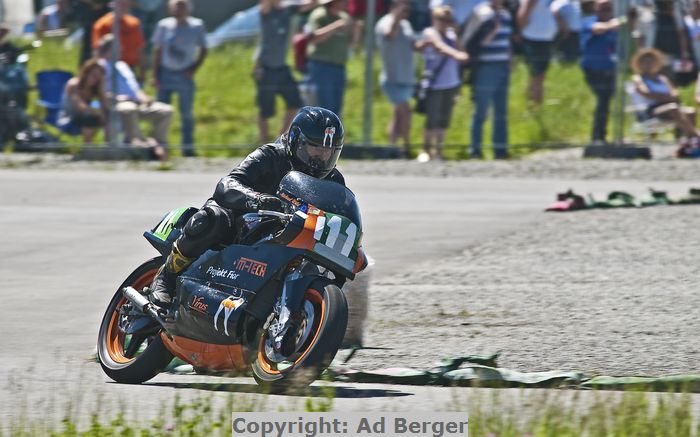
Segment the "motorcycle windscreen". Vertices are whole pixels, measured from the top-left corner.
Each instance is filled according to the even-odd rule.
[[[360,209],[353,192],[341,184],[334,182],[320,179],[295,171],[291,171],[285,176],[280,183],[278,192],[287,196],[294,200],[298,199],[321,210],[346,217],[356,225],[358,229],[362,229]]]

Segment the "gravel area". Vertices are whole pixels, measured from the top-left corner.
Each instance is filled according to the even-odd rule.
[[[457,258],[428,261],[405,273],[382,279],[373,285],[370,294],[370,313],[365,344],[389,350],[362,350],[350,363],[356,368],[376,368],[377,364],[418,368],[430,367],[437,358],[502,351],[498,365],[524,371],[579,370],[591,375],[662,375],[697,372],[700,358],[697,341],[700,330],[700,296],[697,292],[700,264],[696,261],[700,248],[700,233],[697,229],[700,213],[698,205],[641,209],[597,210],[565,214],[544,213],[538,224],[467,249]]]
[[[473,160],[421,163],[405,160],[359,161],[341,161],[339,166],[344,173],[350,174],[426,176],[431,177],[495,177],[557,179],[607,179],[683,181],[700,179],[700,160],[681,160],[673,158],[673,146],[653,146],[652,151],[654,160],[616,160],[582,159],[582,150],[578,148],[536,153],[523,158],[506,161],[477,161]],[[168,163],[128,161],[108,162],[75,161],[68,155],[33,153],[29,154],[0,154],[0,168],[21,168],[77,170],[82,169],[98,169],[124,171],[135,170],[149,170],[224,173],[240,162],[241,158],[177,158]]]

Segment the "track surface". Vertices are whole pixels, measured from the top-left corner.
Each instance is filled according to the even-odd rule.
[[[175,391],[186,397],[219,390],[220,381],[233,384],[225,387],[236,392],[254,393],[251,379],[224,380],[197,376],[161,375],[144,387],[111,385],[96,364],[87,362],[95,343],[99,321],[114,289],[137,264],[156,253],[140,235],[166,212],[176,206],[199,205],[211,194],[220,173],[186,174],[163,172],[27,171],[0,170],[0,276],[2,285],[0,311],[0,424],[20,415],[31,417],[61,417],[67,401],[85,406],[78,415],[87,416],[98,400],[102,408],[108,409],[121,399],[145,418],[156,413],[157,406],[172,399]],[[362,176],[349,174],[346,179],[359,198],[364,216],[366,250],[376,259],[376,281],[403,275],[409,277],[414,269],[457,256],[469,247],[499,238],[542,221],[541,209],[552,201],[553,194],[574,185],[583,191],[604,191],[613,188],[639,190],[640,183],[631,182],[503,179]],[[454,389],[366,385],[352,386],[340,384],[334,408],[353,410],[443,410],[456,407]],[[244,399],[254,399],[258,408],[303,408],[303,399],[275,396],[262,398],[251,394]],[[360,361],[368,367],[407,365],[369,357]],[[394,286],[391,297],[402,310],[414,303],[399,299]],[[654,186],[680,191],[687,183],[661,183]],[[441,358],[425,348],[419,362]],[[457,398],[475,396],[480,390],[458,390]],[[425,342],[439,342],[441,338],[425,338]]]

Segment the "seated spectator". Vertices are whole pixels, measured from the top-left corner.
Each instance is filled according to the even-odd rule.
[[[513,31],[513,25],[510,13],[504,8],[503,0],[491,0],[483,3],[476,8],[469,21],[462,36],[463,46],[467,48],[471,66],[472,99],[475,106],[472,120],[470,154],[474,158],[482,158],[483,125],[487,117],[489,109],[493,104],[493,118],[492,140],[495,159],[505,159],[509,156],[507,151],[508,137],[508,100],[511,54],[511,38]]]
[[[316,91],[318,106],[328,109],[340,116],[342,112],[343,100],[346,84],[346,64],[348,60],[351,36],[352,19],[345,10],[346,0],[321,0],[318,7],[311,12],[307,25],[310,32],[309,44],[307,48],[308,60],[307,65],[310,81]]]
[[[100,41],[105,35],[112,33],[113,23],[115,17],[119,18],[119,46],[121,53],[121,59],[129,66],[132,71],[136,71],[140,82],[143,82],[145,75],[145,66],[143,54],[143,50],[146,45],[142,30],[140,21],[135,17],[129,14],[131,4],[131,0],[115,0],[114,5],[114,11],[106,14],[96,21],[93,26],[92,35],[92,42],[93,48],[97,48]]]
[[[116,110],[121,116],[125,138],[125,143],[140,147],[148,147],[152,149],[154,156],[160,159],[167,159],[165,148],[167,141],[167,136],[171,121],[173,110],[171,105],[156,101],[151,97],[144,94],[133,73],[129,66],[124,61],[117,61],[114,65],[110,59],[112,50],[113,36],[109,34],[102,38],[97,51],[98,61],[106,71],[105,85],[109,91],[111,81],[111,72],[114,67],[116,74]],[[153,125],[153,139],[143,137],[139,125],[139,120],[147,120]]]
[[[461,83],[459,63],[468,61],[468,55],[464,52],[457,49],[457,36],[455,30],[455,24],[450,6],[439,6],[432,10],[432,25],[424,30],[423,36],[425,48],[423,52],[425,68],[429,73],[423,75],[430,78],[426,102],[426,122],[424,132],[424,151],[418,158],[422,163],[431,159],[442,159],[442,147],[446,130],[449,126],[455,102]]]
[[[65,28],[65,18],[68,7],[68,0],[57,0],[56,3],[44,7],[37,16],[36,25],[36,31],[39,36],[47,32],[53,32]]]
[[[681,106],[677,90],[673,86],[668,78],[660,73],[664,65],[663,54],[655,49],[640,49],[632,59],[632,68],[637,73],[633,77],[636,91],[647,100],[647,116],[675,122],[678,129],[692,142],[696,143],[700,134],[692,118],[693,114],[692,108],[685,108]]]
[[[529,71],[528,97],[531,103],[538,105],[542,104],[544,96],[544,81],[551,59],[553,41],[557,33],[557,24],[550,6],[550,0],[523,0],[519,9],[517,18],[522,37],[522,48]]]
[[[580,54],[579,39],[581,28],[581,6],[578,0],[554,0],[551,6],[554,16],[557,21],[559,30],[557,38],[557,50],[559,58],[562,62],[568,63],[572,63],[578,60]]]
[[[72,124],[80,128],[84,143],[89,144],[93,142],[94,137],[98,130],[106,125],[108,104],[104,90],[105,71],[98,61],[92,59],[85,62],[81,68],[78,76],[71,78],[66,84],[62,98],[62,108],[60,117],[66,119]],[[92,106],[94,101],[100,106]]]
[[[390,12],[380,19],[375,27],[375,32],[382,65],[380,84],[384,92],[393,106],[393,116],[389,124],[389,142],[395,145],[400,138],[403,143],[405,157],[410,157],[410,132],[412,111],[410,105],[410,100],[413,94],[415,79],[414,49],[416,45],[415,35],[408,19],[410,10],[409,0],[393,0],[391,5]]]

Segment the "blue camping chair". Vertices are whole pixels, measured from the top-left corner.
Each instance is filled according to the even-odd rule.
[[[46,123],[56,127],[63,132],[70,135],[78,135],[82,132],[80,128],[68,122],[59,120],[59,114],[61,109],[62,97],[65,85],[73,75],[69,72],[58,70],[41,71],[36,73],[36,85],[39,95],[38,104],[46,109],[46,114],[44,120]]]

